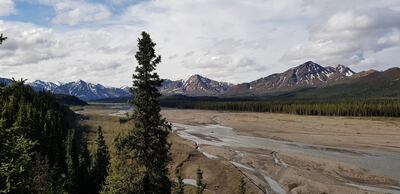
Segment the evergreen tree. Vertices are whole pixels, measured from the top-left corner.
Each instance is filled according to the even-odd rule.
[[[246,192],[246,183],[243,177],[240,179],[239,190],[239,194],[245,194]]]
[[[128,149],[132,150],[135,159],[143,172],[143,176],[139,181],[144,193],[171,193],[171,184],[169,179],[167,166],[170,160],[169,150],[170,146],[167,141],[167,137],[171,128],[169,123],[167,123],[165,119],[161,117],[159,99],[161,95],[158,89],[161,85],[162,81],[154,71],[156,67],[161,61],[161,56],[156,56],[154,48],[155,44],[146,32],[142,32],[142,37],[138,39],[138,50],[135,56],[138,63],[135,71],[132,92],[136,96],[131,102],[134,107],[133,119],[135,124],[135,129],[130,133],[129,138]]]
[[[177,176],[177,181],[175,190],[175,194],[184,194],[184,184],[182,176],[180,172],[179,172]]]
[[[91,174],[91,167],[92,159],[87,146],[87,142],[84,137],[80,137],[80,147],[79,160],[79,164],[78,183],[79,193],[85,194],[94,192],[96,186],[94,182],[93,182]]]
[[[206,188],[207,184],[205,183],[203,183],[203,173],[201,169],[200,168],[199,166],[197,170],[196,188],[196,194],[202,194]]]
[[[0,151],[1,149],[0,158],[0,193],[13,193],[24,192],[29,177],[27,176],[29,171],[30,166],[33,164],[32,159],[33,154],[32,150],[36,143],[17,133],[19,125],[12,128],[8,128],[8,129],[4,127],[4,120],[0,120]]]
[[[40,156],[40,154],[36,154],[35,157],[34,166],[32,167],[30,177],[31,175],[30,191],[31,193],[50,194],[57,193],[61,193],[62,191],[60,187],[57,188],[56,182],[52,179],[52,172],[48,159],[45,157]]]
[[[128,132],[126,136],[119,138],[116,145],[117,155],[121,157],[124,153],[127,158],[126,164],[131,165],[130,169],[135,169],[132,175],[128,175],[124,172],[120,172],[125,168],[120,166],[113,168],[112,175],[107,180],[106,186],[103,192],[112,193],[123,193],[122,191],[127,193],[148,194],[167,194],[171,193],[171,182],[168,176],[168,170],[167,166],[170,160],[170,145],[167,140],[171,127],[169,123],[160,114],[161,110],[159,100],[160,94],[158,89],[161,85],[162,81],[154,71],[156,67],[161,61],[161,56],[156,55],[154,48],[156,45],[146,32],[142,32],[141,36],[138,40],[138,50],[135,57],[138,62],[133,78],[133,87],[130,89],[135,98],[129,102],[135,107],[132,117],[134,124],[134,128]],[[135,176],[132,178],[124,180],[122,179],[128,176]],[[116,185],[128,187],[126,188],[118,187]],[[121,180],[130,182],[121,182]]]
[[[20,81],[13,80],[11,84],[7,86],[0,86],[0,193],[85,193],[87,185],[80,180],[91,180],[87,177],[91,161],[89,153],[86,146],[86,142],[74,128],[76,125],[74,113],[69,109],[63,105],[59,104],[54,95],[48,92],[36,92],[21,79]]]
[[[66,142],[66,160],[68,171],[68,179],[66,183],[66,186],[69,193],[78,193],[79,189],[78,183],[79,177],[79,149],[77,143],[77,138],[76,131],[75,129],[71,129],[68,135]]]
[[[96,142],[97,148],[94,158],[93,173],[92,172],[93,176],[94,185],[96,186],[95,191],[97,194],[101,189],[101,187],[104,183],[106,177],[107,177],[108,173],[107,173],[110,162],[110,154],[104,138],[103,131],[101,127],[99,125],[97,133],[97,138]]]

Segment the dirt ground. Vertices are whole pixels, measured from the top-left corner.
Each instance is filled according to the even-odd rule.
[[[207,185],[205,194],[230,194],[237,193],[240,180],[241,177],[245,178],[247,185],[247,190],[249,194],[264,193],[243,174],[229,162],[213,160],[209,159],[198,151],[196,145],[192,142],[183,139],[172,133],[169,139],[172,144],[171,151],[172,161],[170,167],[171,180],[175,177],[178,169],[180,170],[184,179],[196,179],[196,172],[198,167],[202,168],[204,179]],[[87,107],[76,109],[81,114],[85,116],[80,122],[82,125],[87,127],[88,131],[86,132],[89,142],[89,149],[93,151],[94,149],[93,145],[96,137],[96,132],[98,125],[103,128],[106,141],[110,147],[112,145],[112,141],[118,133],[122,133],[133,127],[131,123],[120,123],[118,117],[108,115],[115,111],[105,109],[101,106],[85,106]],[[186,193],[193,193],[195,187],[188,185],[184,188]]]
[[[305,116],[282,114],[208,111],[202,110],[187,110],[165,109],[162,113],[170,122],[194,125],[211,124],[218,124],[232,128],[239,134],[248,136],[272,138],[273,139],[344,148],[354,148],[383,150],[400,154],[400,120],[392,118],[360,118]],[[383,188],[387,185],[399,185],[399,181],[377,175],[364,169],[331,161],[294,154],[288,155],[279,152],[280,160],[284,161],[284,165],[277,163],[275,158],[276,154],[269,150],[240,148],[235,150],[244,155],[240,162],[259,170],[263,170],[277,181],[288,193],[376,193],[372,190],[359,189],[346,184],[355,183],[363,185],[374,185]],[[227,160],[233,160],[235,154],[230,150],[213,146],[206,146],[201,149]],[[257,181],[256,173],[244,170],[245,174]],[[379,193],[386,193],[386,191],[375,191]]]
[[[311,144],[342,147],[355,148],[382,149],[395,152],[400,154],[400,119],[392,118],[360,118],[338,117],[314,116],[305,116],[285,114],[268,113],[232,112],[209,111],[203,110],[189,110],[163,109],[162,114],[171,122],[186,124],[205,124],[216,123],[233,128],[238,133],[242,135],[271,138],[273,139],[300,142]]]
[[[363,185],[375,185],[382,188],[388,185],[400,186],[399,181],[379,176],[363,169],[326,160],[298,155],[286,155],[282,153],[275,153],[270,150],[239,148],[235,150],[228,147],[219,147],[203,145],[199,147],[192,142],[183,139],[174,133],[169,137],[172,144],[172,153],[171,174],[174,178],[177,169],[181,170],[185,179],[195,179],[196,169],[200,166],[204,173],[205,180],[208,184],[206,193],[236,194],[240,178],[245,177],[249,193],[264,193],[263,188],[271,189],[261,181],[262,177],[257,177],[256,173],[234,165],[230,162],[240,153],[245,155],[240,159],[240,163],[263,171],[276,181],[289,193],[361,193],[386,193],[369,191],[346,185],[346,183],[355,183]],[[273,139],[347,148],[378,149],[400,154],[400,120],[391,118],[357,118],[304,116],[281,114],[208,111],[200,110],[187,110],[165,109],[161,112],[170,122],[195,125],[204,124],[219,124],[233,128],[238,133],[242,135],[272,138]],[[90,127],[88,134],[90,140],[95,137],[94,131],[100,124],[103,128],[109,144],[117,133],[124,132],[133,126],[129,124],[120,124],[118,116],[108,116],[116,111],[103,108],[101,105],[91,106],[90,105],[78,111],[87,117],[81,123]],[[218,159],[210,159],[198,150],[209,153],[218,157]],[[189,193],[194,188],[188,185],[185,190]],[[282,162],[276,160],[278,156]]]

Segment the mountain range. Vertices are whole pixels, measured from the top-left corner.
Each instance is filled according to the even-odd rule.
[[[379,89],[380,87],[393,89],[393,86],[397,86],[397,82],[400,82],[400,68],[393,68],[382,72],[373,70],[365,71],[356,73],[348,67],[343,65],[331,66],[322,66],[309,60],[308,62],[289,69],[281,73],[276,73],[247,83],[233,84],[212,80],[197,74],[191,76],[187,79],[183,80],[173,80],[165,79],[160,88],[160,92],[165,96],[177,95],[194,96],[212,96],[216,97],[243,96],[260,96],[264,95],[290,93],[294,95],[303,89],[308,88],[313,88],[313,91],[320,90],[329,90],[325,88],[334,88],[343,85],[355,85],[354,88],[367,91],[375,85]],[[111,98],[122,98],[130,96],[129,87],[123,87],[119,88],[113,87],[106,87],[100,84],[92,84],[81,80],[67,83],[56,83],[37,80],[28,84],[37,91],[43,90],[52,92],[56,94],[72,95],[86,101]],[[0,82],[8,84],[12,81],[4,78],[0,78]],[[330,90],[328,91],[339,93],[343,91],[339,91]],[[394,88],[394,91],[400,91],[400,88]],[[307,90],[311,95],[310,90]]]
[[[223,96],[252,94],[257,95],[282,91],[286,91],[304,87],[319,86],[345,79],[355,74],[350,68],[343,65],[339,65],[335,67],[329,67],[331,66],[324,67],[309,60],[308,62],[288,70],[282,73],[273,74],[263,78],[261,78],[251,82],[238,84],[231,84],[224,82],[220,82],[203,77],[199,75],[194,75],[185,80],[179,80],[175,81],[169,80],[165,80],[160,90],[163,95],[173,95],[180,94],[188,96]]]
[[[128,87],[123,87],[119,88],[113,87],[106,87],[100,84],[96,84],[88,83],[82,80],[80,80],[73,82],[64,83],[58,82],[59,83],[48,82],[40,80],[37,80],[26,84],[30,85],[35,91],[49,91],[55,94],[66,95],[74,96],[86,101],[101,99],[111,98],[126,97],[130,96],[129,89]],[[5,78],[0,78],[0,83],[6,84],[10,84],[13,80]]]
[[[74,81],[76,82],[62,83],[57,83],[47,82],[39,80],[33,81],[35,82],[28,83],[34,90],[39,91],[45,90],[46,91],[51,91],[52,93],[59,94],[70,95],[75,96],[83,100],[88,101],[98,99],[112,98],[129,96],[130,94],[126,87],[119,88],[111,87],[106,87],[100,84],[96,84],[88,83],[82,80]]]

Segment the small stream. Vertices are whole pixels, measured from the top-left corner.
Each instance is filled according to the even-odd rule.
[[[246,136],[239,135],[234,132],[232,128],[219,125],[186,125],[177,123],[173,123],[173,130],[177,131],[178,135],[186,139],[193,141],[199,145],[203,144],[217,146],[221,146],[251,148],[266,149],[288,154],[293,153],[340,162],[356,166],[370,170],[378,174],[398,180],[400,180],[400,154],[396,154],[383,151],[369,150],[347,149],[332,147],[284,141],[275,140],[267,138]],[[356,183],[346,183],[347,185],[368,191],[386,193],[400,194],[400,188],[392,186],[385,188],[355,184]],[[127,112],[132,112],[132,106],[125,104],[113,104],[112,106],[106,105],[111,109],[117,110],[112,116],[125,116]],[[270,177],[264,174],[264,178],[272,188],[275,193],[286,193],[277,182]],[[231,161],[233,165],[250,171],[255,170],[237,162]],[[203,152],[209,159],[218,159],[218,157],[208,153]],[[191,185],[195,184],[193,180],[188,179],[183,182]]]
[[[400,180],[400,156],[390,152],[371,150],[345,149],[341,148],[316,145],[294,142],[282,141],[259,137],[244,136],[236,134],[232,128],[219,125],[202,125],[198,126],[175,123],[173,125],[173,130],[177,132],[179,136],[195,142],[199,145],[204,144],[218,146],[239,147],[265,149],[276,151],[288,154],[293,153],[340,162],[367,169],[375,173],[398,180]],[[380,188],[369,186],[358,185],[349,183],[348,185],[365,190],[388,193],[400,193],[400,188],[395,187],[387,188]],[[264,177],[270,185],[279,184],[271,178]],[[281,194],[282,190],[281,190],[274,191]],[[235,165],[240,166],[237,162]],[[277,185],[273,188],[278,188]]]

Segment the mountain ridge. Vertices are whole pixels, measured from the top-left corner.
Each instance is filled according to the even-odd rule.
[[[322,88],[337,84],[347,84],[355,80],[365,79],[364,78],[384,71],[369,70],[367,71],[355,72],[345,65],[338,64],[337,66],[322,66],[311,61],[308,61],[304,63],[280,73],[275,73],[268,76],[257,79],[253,81],[238,84],[234,84],[223,82],[213,80],[198,74],[194,74],[186,79],[175,80],[164,79],[160,88],[160,92],[165,96],[175,95],[198,96],[212,96],[219,97],[259,95],[264,95],[294,91],[303,88]],[[37,91],[45,90],[57,94],[72,95],[86,101],[111,98],[122,98],[131,96],[129,87],[107,87],[100,84],[94,84],[81,80],[65,83],[56,83],[36,80],[28,84]],[[10,83],[11,79],[0,78],[0,82]],[[397,68],[392,68],[395,73]]]

